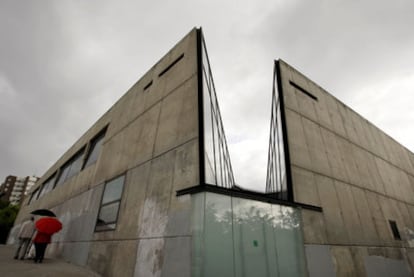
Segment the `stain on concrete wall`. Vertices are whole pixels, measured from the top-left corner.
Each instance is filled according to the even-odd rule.
[[[307,261],[307,265],[309,277],[336,277],[335,269],[331,259],[330,246],[324,245],[305,245],[305,252]]]
[[[365,259],[365,264],[367,275],[369,277],[391,277],[389,276],[398,277],[409,277],[413,274],[410,272],[408,264],[403,260],[396,260],[378,256],[366,256]]]

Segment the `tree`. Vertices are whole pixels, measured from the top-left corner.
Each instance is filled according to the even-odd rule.
[[[19,206],[10,205],[6,202],[2,201],[0,201],[0,244],[2,244],[6,243],[7,237],[10,230],[13,226],[16,217],[19,210]]]

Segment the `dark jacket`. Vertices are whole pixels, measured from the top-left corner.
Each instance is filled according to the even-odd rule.
[[[33,240],[34,243],[50,243],[51,241],[51,236],[50,234],[42,233],[38,231],[35,236]]]

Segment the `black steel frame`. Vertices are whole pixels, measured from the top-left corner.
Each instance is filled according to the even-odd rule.
[[[272,108],[269,143],[268,162],[266,185],[266,192],[276,198],[293,202],[294,200],[289,152],[284,101],[284,95],[280,65],[280,61],[275,61],[274,64],[273,85],[272,98]],[[284,182],[286,182],[286,188],[282,187]],[[280,112],[280,117],[278,120],[278,112]],[[281,130],[281,138],[280,135],[279,130]]]
[[[284,155],[280,157],[270,154],[271,147],[275,147],[275,140],[270,139],[269,154],[269,166],[271,159],[277,158],[281,159],[285,162],[286,178],[286,187],[287,193],[283,194],[279,194],[271,189],[267,193],[263,193],[240,189],[235,184],[225,137],[213,81],[211,76],[211,83],[209,99],[205,98],[204,88],[205,76],[205,69],[203,66],[203,55],[206,55],[208,75],[212,76],[204,40],[201,28],[197,30],[197,60],[198,94],[198,112],[199,134],[199,170],[200,176],[198,185],[177,191],[175,195],[179,196],[187,194],[194,194],[202,192],[209,192],[232,196],[264,202],[307,209],[315,211],[322,212],[322,207],[295,202],[293,192],[288,142],[285,111],[284,106],[280,62],[275,60],[274,65],[273,94],[272,105],[279,105],[280,113],[281,134],[284,143],[278,147],[283,146]],[[222,149],[219,151],[224,151],[229,167],[230,181],[223,186],[217,184],[209,184],[206,180],[206,162],[205,158],[206,152],[205,145],[206,141],[204,115],[205,117],[204,102],[204,101],[212,101],[217,109],[215,121],[221,133],[219,137]],[[279,101],[277,104],[275,98],[276,88],[279,95]],[[273,111],[277,111],[272,107],[272,121],[276,115]],[[271,131],[273,131],[274,121],[271,125]],[[267,185],[272,186],[268,181]]]

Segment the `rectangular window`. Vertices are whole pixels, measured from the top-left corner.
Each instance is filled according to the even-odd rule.
[[[105,137],[105,135],[107,127],[105,127],[104,130],[102,130],[95,138],[94,137],[90,143],[90,145],[87,158],[85,163],[84,168],[96,162],[98,158],[102,147],[103,142],[103,138]]]
[[[75,155],[71,160],[71,164],[70,169],[67,174],[66,179],[68,179],[75,175],[79,173],[82,167],[83,162],[83,158],[85,150],[85,148],[84,148],[76,154]]]
[[[125,175],[122,175],[106,183],[103,194],[100,208],[96,225],[95,231],[101,231],[114,230],[116,227],[121,199],[125,180]]]
[[[43,183],[43,185],[39,194],[39,198],[46,194],[53,189],[56,179],[56,173],[49,178],[49,179]]]
[[[83,148],[77,153],[65,164],[63,166],[60,171],[60,172],[56,185],[57,186],[64,183],[67,180],[73,176],[80,172],[82,166],[84,153],[85,152],[85,148]]]
[[[38,188],[32,192],[31,196],[28,202],[28,205],[30,205],[32,201],[36,200],[37,198],[38,200],[40,189],[40,187]]]
[[[398,228],[397,223],[395,221],[389,220],[389,222],[394,238],[394,239],[399,240],[401,240],[401,238]]]
[[[161,72],[159,73],[159,77],[160,77],[166,73],[168,71],[176,64],[184,57],[184,53],[183,53],[168,66]]]
[[[299,91],[316,101],[318,100],[317,97],[312,94],[292,81],[289,81],[289,83]]]

